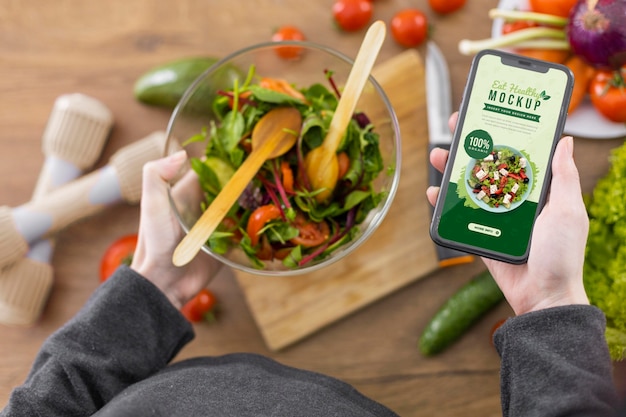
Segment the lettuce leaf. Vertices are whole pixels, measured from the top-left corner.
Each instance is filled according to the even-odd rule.
[[[598,181],[591,195],[585,199],[590,220],[590,228],[586,251],[584,269],[584,284],[591,304],[603,310],[607,319],[606,336],[612,359],[617,361],[626,359],[626,144],[613,150],[610,156],[610,166],[606,175]]]

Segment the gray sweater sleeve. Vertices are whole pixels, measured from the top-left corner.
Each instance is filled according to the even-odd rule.
[[[501,371],[501,388],[503,417],[526,416],[591,416],[595,417],[614,416],[618,400],[612,377],[612,366],[604,336],[605,324],[604,314],[594,306],[574,305],[543,310],[522,315],[510,319],[495,332],[494,341],[502,360]]]
[[[16,416],[90,416],[126,387],[151,375],[162,369],[193,336],[192,328],[186,320],[154,285],[127,267],[120,267],[115,274],[97,289],[77,315],[45,341],[24,384],[13,391],[8,404],[0,414],[1,417]]]

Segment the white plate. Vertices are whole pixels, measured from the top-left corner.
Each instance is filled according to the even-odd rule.
[[[612,122],[601,115],[596,111],[587,97],[572,114],[568,116],[564,130],[566,134],[592,139],[611,139],[626,136],[626,124]],[[530,8],[527,0],[500,0],[497,8],[505,10],[527,10]],[[497,37],[501,36],[503,23],[503,19],[494,19],[491,37]]]

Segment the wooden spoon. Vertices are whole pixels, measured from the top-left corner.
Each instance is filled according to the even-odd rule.
[[[319,202],[324,202],[330,197],[336,185],[338,173],[338,164],[336,152],[347,127],[353,115],[358,100],[372,69],[386,35],[386,27],[384,22],[376,21],[369,28],[362,43],[334,114],[327,134],[322,145],[310,151],[305,158],[305,168],[313,190],[324,189],[314,197]]]
[[[196,255],[253,178],[266,160],[280,156],[293,147],[297,139],[302,123],[301,114],[297,109],[290,107],[280,107],[270,111],[258,121],[252,132],[252,151],[217,196],[208,208],[201,216],[189,232],[178,245],[173,254],[173,263],[177,266],[183,266],[190,262]]]

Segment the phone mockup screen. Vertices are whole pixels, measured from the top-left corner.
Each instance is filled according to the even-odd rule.
[[[442,241],[457,242],[461,248],[476,247],[492,254],[501,254],[504,259],[520,259],[527,256],[533,224],[543,201],[548,183],[551,159],[555,144],[561,134],[572,84],[571,74],[562,68],[534,63],[530,67],[519,64],[519,57],[513,59],[487,53],[475,57],[473,72],[470,76],[470,88],[466,90],[457,127],[454,151],[450,154],[449,175],[444,176],[445,186],[441,188],[445,198],[438,203],[437,234]]]

